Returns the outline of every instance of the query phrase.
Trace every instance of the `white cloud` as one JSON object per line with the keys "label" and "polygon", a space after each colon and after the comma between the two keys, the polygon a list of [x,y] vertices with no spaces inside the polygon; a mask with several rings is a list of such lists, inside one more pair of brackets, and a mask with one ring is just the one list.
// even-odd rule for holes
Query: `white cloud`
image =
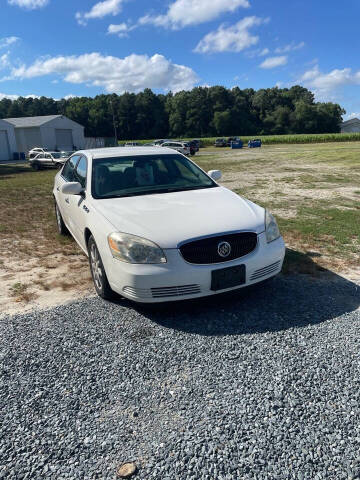
{"label": "white cloud", "polygon": [[347,85],[360,85],[360,71],[353,72],[351,68],[335,69],[327,73],[321,72],[317,64],[313,68],[305,72],[299,80],[299,83],[313,90],[318,101],[337,101],[336,91]]}
{"label": "white cloud", "polygon": [[199,42],[194,51],[198,53],[205,53],[231,51],[238,52],[243,50],[258,43],[260,37],[249,34],[249,28],[262,24],[266,20],[253,16],[251,17],[246,17],[238,22],[234,25],[226,28],[223,24],[215,31],[209,33]]}
{"label": "white cloud", "polygon": [[79,96],[77,95],[71,94],[69,94],[65,96],[64,95],[63,99],[68,100],[72,99],[73,98],[79,98]]}
{"label": "white cloud", "polygon": [[227,12],[233,12],[239,8],[239,7],[248,8],[250,5],[248,0],[175,0],[169,7],[167,13],[164,15],[153,16],[148,14],[139,19],[139,24],[152,24],[168,28],[176,29],[188,26],[203,23],[215,19],[220,15]]}
{"label": "white cloud", "polygon": [[135,25],[131,26],[124,22],[120,24],[109,24],[107,33],[110,34],[114,34],[120,37],[121,38],[127,37],[129,32],[135,29],[136,27]]}
{"label": "white cloud", "polygon": [[0,56],[0,70],[6,68],[10,66],[9,56],[9,52]]}
{"label": "white cloud", "polygon": [[319,70],[319,66],[317,64],[314,68],[305,72],[301,78],[301,81],[314,88],[321,90],[330,90],[346,85],[356,84],[356,85],[360,84],[360,71],[356,72],[352,72],[351,68],[335,69],[328,73],[323,73]]}
{"label": "white cloud", "polygon": [[261,68],[265,69],[269,69],[274,68],[280,66],[286,65],[288,61],[288,57],[286,56],[277,56],[275,57],[270,57],[263,61],[260,65]]}
{"label": "white cloud", "polygon": [[86,25],[88,19],[102,18],[106,16],[111,15],[115,16],[115,15],[119,14],[122,8],[122,4],[124,0],[104,0],[104,1],[96,3],[91,9],[90,11],[84,13],[82,12],[77,12],[75,16],[79,24]]}
{"label": "white cloud", "polygon": [[8,4],[13,5],[19,6],[19,7],[31,10],[45,7],[49,2],[49,0],[8,0]]}
{"label": "white cloud", "polygon": [[12,36],[8,37],[0,38],[0,48],[6,48],[20,40],[20,38],[15,36]]}
{"label": "white cloud", "polygon": [[10,94],[0,93],[0,100],[4,99],[17,100],[20,96],[26,98],[33,98],[33,99],[37,98],[39,99],[41,97],[33,94],[27,95],[22,95]]}
{"label": "white cloud", "polygon": [[275,53],[280,54],[287,53],[291,51],[295,51],[301,49],[305,46],[305,42],[300,42],[299,44],[295,44],[293,41],[292,43],[287,45],[283,47],[280,47],[275,49]]}
{"label": "white cloud", "polygon": [[360,118],[360,112],[355,112],[348,114],[344,116],[344,120],[349,120],[355,118]]}
{"label": "white cloud", "polygon": [[260,51],[258,55],[261,56],[265,56],[269,54],[270,52],[271,51],[267,48],[264,48],[264,49]]}
{"label": "white cloud", "polygon": [[[264,49],[259,48],[254,50],[248,51],[246,52],[246,56],[249,58],[260,57],[268,55],[270,52],[269,48],[262,48]],[[268,19],[265,20],[268,21]]]}
{"label": "white cloud", "polygon": [[124,58],[109,56],[103,56],[97,52],[78,56],[66,56],[52,57],[38,60],[30,66],[22,66],[12,70],[12,78],[30,78],[43,76],[49,74],[59,74],[68,82],[78,84],[83,83],[104,88],[108,92],[121,93],[125,91],[138,92],[147,87],[150,88],[176,91],[190,89],[199,81],[196,74],[191,68],[173,63],[162,55],[156,54],[152,56],[132,54]]}

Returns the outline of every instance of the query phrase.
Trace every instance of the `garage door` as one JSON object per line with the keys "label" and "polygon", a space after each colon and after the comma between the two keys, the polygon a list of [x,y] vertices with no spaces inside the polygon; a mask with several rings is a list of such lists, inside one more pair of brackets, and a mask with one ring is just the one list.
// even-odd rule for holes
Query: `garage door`
{"label": "garage door", "polygon": [[56,142],[56,147],[60,150],[65,150],[69,151],[73,149],[73,141],[72,130],[70,129],[57,129],[55,130]]}
{"label": "garage door", "polygon": [[28,151],[35,147],[42,147],[42,143],[41,139],[40,128],[25,128],[23,129],[25,142],[25,151]]}
{"label": "garage door", "polygon": [[10,158],[10,152],[8,138],[7,131],[5,130],[0,130],[0,160],[9,160]]}

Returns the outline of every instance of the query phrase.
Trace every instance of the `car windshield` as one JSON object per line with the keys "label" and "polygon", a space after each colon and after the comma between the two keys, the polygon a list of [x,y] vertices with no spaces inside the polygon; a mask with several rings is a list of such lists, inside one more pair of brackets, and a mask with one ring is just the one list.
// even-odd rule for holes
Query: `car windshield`
{"label": "car windshield", "polygon": [[136,196],[159,193],[166,193],[178,191],[191,190],[217,187],[216,183],[212,180],[197,166],[181,155],[175,154],[165,154],[163,155],[149,155],[127,156],[97,159],[93,160],[92,173],[92,196],[97,199]]}
{"label": "car windshield", "polygon": [[61,158],[61,154],[57,152],[52,152],[51,154],[53,158],[57,159]]}
{"label": "car windshield", "polygon": [[65,152],[60,152],[60,157],[55,157],[58,158],[66,158],[70,156],[72,155],[70,154],[74,153],[69,151],[70,152],[63,151]]}

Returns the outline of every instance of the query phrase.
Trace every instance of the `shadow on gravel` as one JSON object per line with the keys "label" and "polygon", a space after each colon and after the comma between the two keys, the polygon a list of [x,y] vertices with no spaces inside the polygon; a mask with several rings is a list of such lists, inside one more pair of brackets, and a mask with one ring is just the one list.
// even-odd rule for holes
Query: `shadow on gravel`
{"label": "shadow on gravel", "polygon": [[[231,292],[197,300],[148,305],[129,304],[134,309],[152,321],[165,327],[191,333],[209,336],[242,334],[277,331],[317,324],[356,310],[360,305],[360,286],[328,270],[318,267],[313,261],[311,252],[307,255],[289,249],[284,267],[284,273],[269,282]],[[124,300],[119,300],[119,304],[124,305]]]}

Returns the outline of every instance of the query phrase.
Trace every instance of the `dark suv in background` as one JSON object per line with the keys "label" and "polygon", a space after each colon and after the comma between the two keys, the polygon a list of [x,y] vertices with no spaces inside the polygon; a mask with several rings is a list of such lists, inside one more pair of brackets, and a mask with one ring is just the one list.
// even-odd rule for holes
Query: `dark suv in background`
{"label": "dark suv in background", "polygon": [[214,146],[217,147],[225,147],[227,146],[227,142],[225,138],[219,138],[215,140]]}

